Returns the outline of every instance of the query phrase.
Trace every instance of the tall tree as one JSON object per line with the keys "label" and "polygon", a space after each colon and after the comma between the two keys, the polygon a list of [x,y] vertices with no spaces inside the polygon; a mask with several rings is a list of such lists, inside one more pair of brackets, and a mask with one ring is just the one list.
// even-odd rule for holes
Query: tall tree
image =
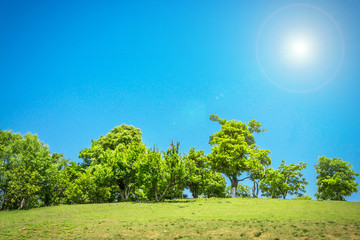
{"label": "tall tree", "polygon": [[321,156],[318,160],[318,164],[314,166],[317,174],[317,192],[315,195],[317,199],[329,200],[345,200],[345,196],[350,196],[353,192],[358,192],[358,188],[357,188],[359,184],[355,182],[355,177],[360,175],[360,174],[355,172],[349,162],[345,162],[339,158],[326,158],[325,156]]}
{"label": "tall tree", "polygon": [[260,188],[263,196],[266,196],[274,198],[278,198],[282,197],[284,199],[289,195],[295,195],[302,196],[302,194],[306,192],[305,187],[308,183],[305,178],[302,178],[303,174],[302,175],[301,170],[305,169],[307,164],[302,162],[298,164],[291,163],[290,165],[286,165],[284,160],[282,160],[281,164],[278,169],[274,169],[270,168],[267,172],[265,177],[261,183]]}
{"label": "tall tree", "polygon": [[252,120],[247,124],[240,121],[222,119],[215,115],[210,115],[210,121],[218,122],[221,126],[221,130],[218,132],[211,135],[210,138],[209,143],[212,147],[212,152],[209,156],[213,169],[222,173],[230,179],[232,191],[232,197],[236,197],[238,182],[250,177],[248,176],[242,179],[239,179],[243,173],[249,170],[249,160],[251,151],[256,148],[253,132],[259,133],[267,130],[265,129],[261,129],[260,123],[254,120]]}

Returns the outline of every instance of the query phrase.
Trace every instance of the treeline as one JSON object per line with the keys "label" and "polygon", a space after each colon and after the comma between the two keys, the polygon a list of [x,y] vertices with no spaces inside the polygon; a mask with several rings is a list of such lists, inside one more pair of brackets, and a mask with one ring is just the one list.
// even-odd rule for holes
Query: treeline
{"label": "treeline", "polygon": [[[79,156],[83,161],[79,164],[68,160],[61,154],[50,152],[48,146],[41,142],[36,135],[28,134],[23,135],[9,131],[0,131],[0,206],[2,210],[21,209],[61,204],[97,203],[131,201],[162,201],[166,199],[182,198],[184,189],[189,189],[194,198],[201,197],[258,197],[261,190],[261,196],[276,198],[285,198],[290,195],[294,195],[298,198],[312,199],[305,194],[305,188],[308,183],[301,172],[306,167],[306,163],[286,165],[284,160],[278,169],[271,168],[270,151],[261,149],[256,145],[254,134],[264,132],[259,122],[252,120],[247,124],[240,121],[222,119],[215,115],[211,115],[210,120],[219,123],[221,127],[219,131],[210,136],[211,153],[207,155],[201,150],[192,149],[186,154],[180,154],[180,143],[171,142],[169,147],[165,152],[155,147],[149,148],[143,143],[141,129],[126,125],[117,126],[104,136],[95,141],[91,140],[91,146],[80,151]],[[318,191],[316,195],[318,199],[344,200],[344,197],[358,191],[355,177],[360,175],[352,170],[352,166],[338,158],[331,159],[321,156],[315,168],[318,175],[317,179]],[[239,183],[246,179],[253,181],[251,187]],[[231,186],[227,187],[224,175],[230,179]]]}

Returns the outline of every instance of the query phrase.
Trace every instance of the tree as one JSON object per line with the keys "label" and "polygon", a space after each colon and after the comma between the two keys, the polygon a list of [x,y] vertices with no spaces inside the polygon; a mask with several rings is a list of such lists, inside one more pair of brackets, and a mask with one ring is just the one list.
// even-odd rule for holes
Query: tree
{"label": "tree", "polygon": [[145,157],[146,148],[144,144],[140,143],[135,143],[127,147],[122,146],[114,151],[109,152],[102,155],[100,160],[101,164],[94,165],[94,174],[99,176],[98,179],[102,179],[103,185],[110,184],[113,188],[117,194],[119,202],[128,200],[130,194],[136,190],[137,185],[137,181],[138,165],[142,158]]}
{"label": "tree", "polygon": [[37,136],[30,133],[23,135],[9,131],[0,131],[0,202],[2,210],[9,209],[21,209],[39,206],[47,206],[54,203],[54,193],[56,190],[56,182],[60,169],[64,166],[65,160],[61,154],[55,153],[51,154],[47,145],[40,141]]}
{"label": "tree", "polygon": [[326,200],[328,199],[333,200],[345,200],[345,196],[350,196],[353,192],[358,192],[357,188],[359,184],[355,182],[355,177],[360,175],[360,174],[355,172],[349,162],[345,162],[339,158],[335,158],[331,159],[324,156],[320,156],[318,160],[318,164],[314,166],[317,174],[317,192],[315,195],[316,198]]}
{"label": "tree", "polygon": [[[67,185],[64,191],[63,196],[61,203],[74,204],[98,203],[108,202],[111,197],[111,187],[105,186],[98,184],[96,177],[92,172],[91,166],[90,168],[84,170],[80,170],[75,172],[75,176],[71,176],[68,180],[73,179],[71,181],[67,181]],[[69,169],[69,174],[72,169]]]}
{"label": "tree", "polygon": [[193,146],[189,152],[189,154],[185,157],[188,170],[189,174],[187,182],[187,187],[193,195],[193,198],[197,198],[202,195],[209,197],[220,197],[224,195],[225,190],[226,186],[226,182],[223,176],[219,173],[212,170],[209,165],[207,156],[205,155],[203,150],[194,151],[196,150]]}
{"label": "tree", "polygon": [[141,130],[134,127],[123,124],[112,129],[106,136],[102,136],[96,141],[92,140],[92,144],[90,148],[86,148],[79,153],[79,157],[83,159],[82,167],[87,168],[92,168],[92,174],[97,177],[97,182],[102,184],[103,187],[111,187],[114,196],[120,201],[125,201],[129,198],[130,194],[136,190],[136,178],[138,169],[137,164],[144,155],[146,151],[146,147],[142,141],[141,134],[142,136]]}
{"label": "tree", "polygon": [[259,193],[259,186],[262,180],[265,178],[268,167],[271,163],[271,159],[269,156],[270,151],[268,150],[262,150],[255,147],[250,153],[250,155],[248,163],[248,168],[249,168],[248,172],[250,176],[250,180],[253,181],[252,194],[252,196],[257,198]]}
{"label": "tree", "polygon": [[221,130],[218,132],[210,136],[209,144],[212,146],[212,152],[209,156],[210,161],[213,169],[222,173],[230,179],[232,191],[232,197],[236,197],[236,192],[239,180],[240,181],[250,177],[249,176],[242,179],[238,179],[242,174],[250,169],[249,162],[250,154],[252,150],[258,148],[256,147],[253,132],[259,133],[267,130],[265,129],[261,129],[260,123],[254,120],[252,120],[247,124],[240,121],[222,119],[215,115],[210,115],[210,121],[218,122],[221,126]]}
{"label": "tree", "polygon": [[176,145],[171,141],[170,148],[166,151],[161,154],[159,150],[155,148],[153,149],[149,149],[146,156],[140,164],[139,176],[138,179],[141,179],[142,183],[149,195],[153,194],[154,198],[149,196],[150,199],[154,199],[157,201],[162,201],[166,197],[173,198],[176,193],[182,193],[187,179],[187,172],[185,160],[179,153],[179,141]]}
{"label": "tree", "polygon": [[303,192],[305,194],[305,187],[308,183],[305,178],[302,178],[301,170],[305,169],[307,164],[302,162],[298,164],[291,163],[290,165],[285,165],[285,161],[283,159],[278,169],[274,169],[270,168],[266,173],[265,177],[260,184],[260,188],[263,196],[271,197],[274,198],[278,198],[282,197],[284,199],[289,195],[297,195],[301,197]]}
{"label": "tree", "polygon": [[226,191],[226,181],[223,175],[218,172],[212,170],[208,172],[207,178],[205,178],[203,191],[203,195],[208,198],[213,197],[225,197]]}
{"label": "tree", "polygon": [[142,143],[142,137],[141,139],[142,134],[140,129],[127,125],[123,124],[114,128],[105,136],[100,136],[100,138],[95,141],[91,139],[92,144],[90,148],[86,148],[79,153],[79,158],[83,159],[82,165],[85,167],[89,166],[93,162],[98,163],[102,154],[103,156],[104,152],[109,152],[114,151],[117,149],[122,149],[129,146],[133,144],[138,144]]}

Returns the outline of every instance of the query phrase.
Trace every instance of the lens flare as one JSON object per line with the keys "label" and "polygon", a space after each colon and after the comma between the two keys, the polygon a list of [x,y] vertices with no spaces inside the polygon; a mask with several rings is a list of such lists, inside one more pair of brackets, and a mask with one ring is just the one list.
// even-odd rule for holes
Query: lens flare
{"label": "lens flare", "polygon": [[268,80],[276,86],[288,91],[295,92],[307,92],[316,90],[326,85],[336,76],[340,69],[344,58],[344,40],[339,26],[329,13],[315,6],[304,4],[296,4],[287,6],[281,8],[269,15],[261,26],[256,39],[256,58],[261,71]]}

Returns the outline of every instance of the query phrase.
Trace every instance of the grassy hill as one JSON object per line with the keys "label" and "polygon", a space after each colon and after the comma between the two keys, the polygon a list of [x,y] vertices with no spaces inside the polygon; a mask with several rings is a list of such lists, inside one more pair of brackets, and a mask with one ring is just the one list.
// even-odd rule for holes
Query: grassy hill
{"label": "grassy hill", "polygon": [[193,199],[158,203],[124,203],[77,205],[59,206],[19,211],[0,212],[0,239],[20,239],[24,238],[39,239],[141,239],[147,238],[160,239],[232,239],[236,238],[251,239],[255,238],[262,239],[360,239],[360,203],[331,201],[286,200],[274,199]]}

